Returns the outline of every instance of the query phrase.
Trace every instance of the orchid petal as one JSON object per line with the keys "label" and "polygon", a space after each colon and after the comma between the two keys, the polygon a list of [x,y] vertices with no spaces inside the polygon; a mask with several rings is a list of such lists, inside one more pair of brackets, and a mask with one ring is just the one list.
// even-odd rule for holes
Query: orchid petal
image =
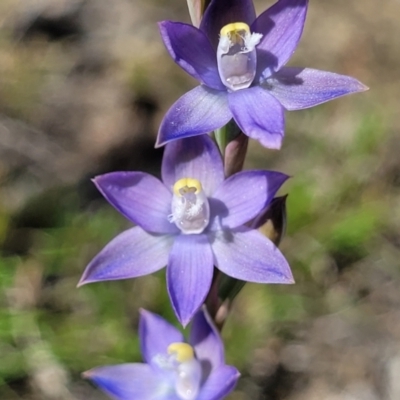
{"label": "orchid petal", "polygon": [[330,72],[317,70],[306,68],[283,68],[266,81],[264,85],[269,92],[278,99],[281,104],[288,110],[296,110],[311,107],[345,95],[368,90],[367,87],[357,80],[351,77]]}
{"label": "orchid petal", "polygon": [[280,149],[284,133],[284,118],[283,109],[280,103],[274,97],[261,87],[256,86],[246,89],[240,90],[230,93],[228,97],[229,101],[229,106],[236,122],[243,132],[248,136],[259,141],[265,147],[273,149]]}
{"label": "orchid petal", "polygon": [[206,33],[210,41],[216,50],[218,45],[219,37],[221,28],[228,24],[238,22],[243,22],[250,26],[252,24],[256,17],[254,6],[252,0],[212,0],[205,12],[199,28]]}
{"label": "orchid petal", "polygon": [[251,31],[262,34],[263,38],[257,47],[257,53],[258,75],[263,79],[268,77],[285,65],[295,51],[303,31],[307,10],[308,0],[280,0],[264,12],[256,19],[251,27]]}
{"label": "orchid petal", "polygon": [[153,369],[148,364],[130,363],[111,366],[107,366],[95,368],[84,373],[83,376],[91,380],[105,392],[117,400],[164,400],[169,387],[167,380],[160,379],[160,375],[155,373]]}
{"label": "orchid petal", "polygon": [[207,380],[202,387],[197,400],[219,400],[225,398],[234,388],[240,375],[237,369],[231,366],[222,365],[213,371]]}
{"label": "orchid petal", "polygon": [[210,245],[206,236],[201,233],[196,235],[181,235],[176,238],[174,245],[170,253],[167,269],[167,282],[168,290],[175,313],[183,326],[186,326],[196,312],[204,301],[210,288],[213,274],[213,257]]}
{"label": "orchid petal", "polygon": [[143,309],[140,312],[141,316],[139,326],[139,334],[141,345],[141,350],[144,361],[149,364],[152,364],[155,356],[162,354],[167,354],[167,349],[170,344],[184,342],[184,338],[181,332],[162,318],[159,316]]}
{"label": "orchid petal", "polygon": [[103,250],[92,260],[86,268],[78,286],[98,281],[134,278],[152,273],[166,266],[168,258],[168,254],[172,246],[173,240],[173,236],[163,236],[150,234],[139,227],[135,227],[121,233],[105,246]]}
{"label": "orchid petal", "polygon": [[211,217],[209,229],[213,231],[217,229],[235,228],[244,224],[256,217],[261,210],[267,206],[281,186],[289,177],[281,172],[258,170],[253,171],[244,171],[236,174],[224,181],[214,194],[210,202],[211,206]]}
{"label": "orchid petal", "polygon": [[203,309],[197,312],[193,319],[189,339],[189,343],[194,347],[196,356],[202,365],[202,369],[209,372],[224,364],[224,349],[222,340],[208,313],[207,312],[205,306]]}
{"label": "orchid petal", "polygon": [[294,283],[293,277],[289,266],[286,260],[278,248],[268,239],[258,231],[242,228],[241,230],[220,232],[216,235],[212,245],[215,258],[215,265],[224,273],[234,278],[250,282],[287,284]]}
{"label": "orchid petal", "polygon": [[211,88],[219,90],[224,90],[225,88],[219,76],[215,51],[211,45],[206,35],[200,30],[190,25],[178,22],[164,21],[159,23],[161,36],[168,51],[175,62],[184,70],[197,80]]}
{"label": "orchid petal", "polygon": [[233,117],[229,109],[227,99],[227,93],[223,91],[217,91],[201,85],[186,93],[169,109],[162,122],[159,131],[156,146],[161,146],[173,140],[185,138],[207,133],[222,127]]}
{"label": "orchid petal", "polygon": [[224,169],[220,153],[216,145],[208,135],[201,135],[188,139],[177,140],[167,144],[164,153],[162,165],[162,179],[167,188],[172,188],[176,181],[183,178],[188,177],[196,179],[200,181],[206,195],[209,197],[224,180]]}
{"label": "orchid petal", "polygon": [[140,172],[114,172],[95,177],[94,182],[99,190],[111,205],[115,207],[119,212],[134,223],[140,226],[145,230],[149,232],[160,233],[173,233],[177,232],[176,226],[168,221],[168,216],[170,212],[172,196],[165,186],[156,178],[146,173]]}

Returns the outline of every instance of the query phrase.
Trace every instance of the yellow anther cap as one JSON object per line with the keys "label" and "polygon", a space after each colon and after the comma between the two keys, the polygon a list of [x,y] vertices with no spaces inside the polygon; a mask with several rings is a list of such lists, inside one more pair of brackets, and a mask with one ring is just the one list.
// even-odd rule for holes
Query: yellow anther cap
{"label": "yellow anther cap", "polygon": [[189,344],[185,343],[173,343],[169,345],[167,350],[168,354],[173,354],[176,356],[176,360],[181,363],[182,363],[193,360],[194,358],[194,351],[192,347]]}
{"label": "yellow anther cap", "polygon": [[239,31],[244,31],[250,34],[250,30],[249,26],[245,23],[241,22],[234,22],[236,23],[231,23],[227,25],[226,25],[221,29],[220,34],[222,36],[228,36],[237,35]]}
{"label": "yellow anther cap", "polygon": [[177,196],[182,196],[184,192],[185,193],[191,192],[197,194],[198,194],[202,191],[202,187],[200,182],[196,179],[192,178],[182,178],[175,183],[173,187],[174,194]]}

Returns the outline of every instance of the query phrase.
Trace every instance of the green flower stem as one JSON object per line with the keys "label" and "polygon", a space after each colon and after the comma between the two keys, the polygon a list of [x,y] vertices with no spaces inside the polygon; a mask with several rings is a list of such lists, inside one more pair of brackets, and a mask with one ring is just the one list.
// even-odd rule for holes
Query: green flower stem
{"label": "green flower stem", "polygon": [[[214,321],[218,329],[221,330],[229,313],[231,305],[233,300],[243,287],[245,282],[228,277],[217,269],[215,269],[213,282],[209,293],[206,300],[207,309]],[[227,177],[242,170],[247,151],[248,139],[240,130],[232,119],[228,124],[214,132],[214,138],[218,146],[224,161],[225,176]]]}
{"label": "green flower stem", "polygon": [[221,153],[223,160],[225,155],[225,150],[228,143],[228,137],[227,126],[229,125],[225,125],[225,126],[216,130],[215,130],[214,134],[215,140]]}

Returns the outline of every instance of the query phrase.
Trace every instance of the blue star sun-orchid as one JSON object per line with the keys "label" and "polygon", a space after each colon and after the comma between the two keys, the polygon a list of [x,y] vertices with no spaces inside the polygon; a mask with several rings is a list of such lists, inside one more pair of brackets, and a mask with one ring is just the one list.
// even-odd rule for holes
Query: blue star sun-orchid
{"label": "blue star sun-orchid", "polygon": [[165,21],[159,24],[162,38],[167,49],[175,62],[194,78],[200,81],[201,85],[183,95],[170,109],[164,118],[160,127],[157,143],[160,146],[172,140],[204,134],[222,127],[233,118],[241,130],[248,136],[259,141],[264,147],[276,149],[280,148],[284,134],[284,110],[297,110],[311,107],[347,94],[363,91],[368,88],[353,78],[329,72],[306,68],[284,67],[296,48],[303,30],[308,4],[308,0],[280,0],[256,18],[252,0],[212,0],[206,11],[198,29],[191,25],[177,22]]}
{"label": "blue star sun-orchid", "polygon": [[216,144],[206,134],[193,138],[174,141],[166,146],[162,166],[162,182],[150,175],[142,172],[115,172],[95,177],[94,183],[106,199],[122,214],[137,225],[114,238],[88,265],[81,279],[80,284],[106,280],[133,278],[149,274],[167,266],[167,287],[174,311],[182,324],[186,325],[204,301],[211,287],[214,266],[227,275],[240,280],[261,283],[293,283],[293,278],[287,262],[277,247],[257,230],[246,225],[256,217],[270,202],[280,187],[287,179],[286,175],[279,172],[258,170],[238,172],[225,180],[222,159]]}
{"label": "blue star sun-orchid", "polygon": [[239,372],[233,367],[225,364],[223,343],[216,329],[205,311],[199,311],[194,317],[187,343],[181,332],[157,315],[142,309],[139,327],[139,335],[142,353],[145,363],[130,363],[111,366],[98,367],[84,373],[85,377],[91,380],[115,400],[219,400],[225,398],[228,393],[232,391],[239,377]]}

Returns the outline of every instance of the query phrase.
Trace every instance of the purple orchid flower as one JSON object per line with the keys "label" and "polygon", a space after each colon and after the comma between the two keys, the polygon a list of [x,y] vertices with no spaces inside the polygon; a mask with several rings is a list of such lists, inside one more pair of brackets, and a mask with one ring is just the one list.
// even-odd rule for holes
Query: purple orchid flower
{"label": "purple orchid flower", "polygon": [[153,273],[167,265],[167,286],[174,311],[182,324],[186,325],[204,301],[210,289],[212,281],[214,265],[227,275],[243,281],[286,284],[293,283],[293,278],[287,262],[277,247],[254,228],[247,227],[246,223],[253,220],[269,203],[287,178],[286,174],[270,171],[241,171],[225,180],[222,159],[215,143],[206,134],[194,138],[175,141],[166,146],[162,166],[162,182],[150,175],[142,172],[115,172],[95,177],[94,182],[105,198],[121,213],[137,226],[122,233],[110,242],[88,265],[80,281],[80,285],[97,281],[133,278]]}
{"label": "purple orchid flower", "polygon": [[252,0],[212,0],[204,15],[199,29],[184,23],[165,21],[159,24],[162,38],[167,49],[176,63],[194,78],[200,81],[201,85],[183,95],[170,109],[163,120],[158,134],[157,145],[160,146],[172,140],[204,134],[222,127],[232,118],[246,135],[257,140],[267,148],[279,149],[284,135],[284,110],[297,110],[311,107],[351,93],[363,91],[368,88],[354,78],[329,72],[305,68],[284,67],[297,46],[304,27],[308,0],[280,0],[256,19],[255,11]]}
{"label": "purple orchid flower", "polygon": [[239,376],[237,369],[231,366],[225,365],[223,343],[216,329],[205,311],[200,311],[195,315],[187,344],[184,340],[183,335],[178,330],[156,314],[141,309],[139,332],[141,348],[145,363],[133,363],[110,366],[98,367],[84,373],[83,376],[92,380],[104,391],[113,398],[117,400],[216,400],[223,399],[235,386]]}

